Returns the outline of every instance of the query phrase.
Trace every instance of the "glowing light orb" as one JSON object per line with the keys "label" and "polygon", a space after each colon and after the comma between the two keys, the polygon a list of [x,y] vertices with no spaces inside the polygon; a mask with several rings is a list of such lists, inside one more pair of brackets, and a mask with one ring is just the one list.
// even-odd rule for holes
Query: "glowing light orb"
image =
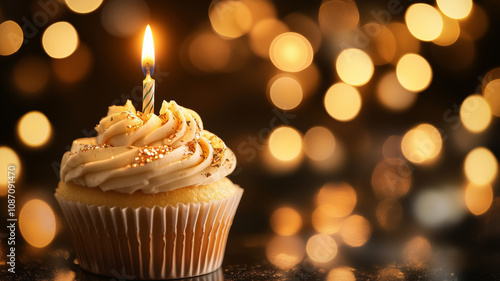
{"label": "glowing light orb", "polygon": [[454,19],[462,19],[468,16],[472,10],[473,2],[472,0],[436,0],[437,4],[440,10],[447,16]]}
{"label": "glowing light orb", "polygon": [[412,35],[418,39],[422,41],[431,41],[437,38],[441,34],[443,27],[443,20],[441,14],[435,8],[430,5],[422,3],[417,3],[411,5],[407,10],[405,16],[405,20],[408,28]]}
{"label": "glowing light orb", "polygon": [[270,219],[270,223],[271,227],[275,233],[279,235],[288,236],[296,234],[302,227],[302,218],[298,212],[294,209],[290,207],[282,207],[275,210],[272,214]]}
{"label": "glowing light orb", "polygon": [[465,173],[469,181],[470,181],[476,185],[485,185],[491,183],[497,174],[498,168],[498,163],[496,158],[491,151],[484,147],[478,147],[469,152],[465,159],[464,163],[464,167]]}
{"label": "glowing light orb", "polygon": [[271,44],[274,38],[280,34],[285,33],[289,31],[288,27],[282,22],[274,18],[269,18],[257,22],[250,32],[249,35],[249,42],[251,50],[260,57],[268,59],[269,57],[269,52]]}
{"label": "glowing light orb", "polygon": [[291,72],[298,72],[308,67],[312,63],[314,54],[313,49],[309,41],[303,35],[293,32],[287,32],[279,35],[272,41],[269,52],[269,55],[272,62],[276,67],[284,71]]}
{"label": "glowing light orb", "polygon": [[52,131],[51,124],[47,117],[42,113],[38,111],[32,111],[27,113],[21,117],[18,123],[17,130],[19,136],[23,143],[29,146],[34,147],[38,147],[44,145],[49,140]]}
{"label": "glowing light orb", "polygon": [[336,62],[336,69],[339,76],[344,82],[351,85],[358,86],[366,84],[371,78],[373,74],[374,70],[374,66],[372,61],[370,57],[363,51],[355,48],[351,48],[342,51],[338,56]]}
{"label": "glowing light orb", "polygon": [[340,235],[346,244],[352,247],[359,247],[365,244],[369,239],[371,235],[372,231],[372,227],[369,221],[365,218],[361,216],[357,215],[352,215],[345,220],[340,230]]}
{"label": "glowing light orb", "polygon": [[51,243],[55,235],[56,229],[56,223],[53,211],[49,205],[43,201],[38,199],[33,199],[24,204],[19,214],[19,227],[22,235],[28,243],[35,247],[42,248]]}
{"label": "glowing light orb", "polygon": [[497,117],[500,117],[500,79],[493,79],[492,81],[488,82],[484,88],[483,95],[486,100],[487,100],[492,113],[494,115]]}
{"label": "glowing light orb", "polygon": [[306,251],[308,256],[313,260],[320,263],[325,263],[330,261],[336,256],[338,251],[336,242],[330,235],[322,234],[318,234],[309,238],[306,245]]}
{"label": "glowing light orb", "polygon": [[355,281],[356,279],[354,273],[353,274],[354,269],[349,267],[338,267],[330,270],[327,276],[326,281]]}
{"label": "glowing light orb", "polygon": [[312,159],[319,161],[327,159],[331,157],[335,150],[336,143],[335,138],[331,131],[327,127],[317,126],[308,130],[305,135],[303,140],[304,142],[304,151],[307,156]]}
{"label": "glowing light orb", "polygon": [[229,0],[218,1],[213,0],[209,8],[209,19],[214,31],[223,36],[230,38],[237,38],[249,32],[252,26],[252,17],[251,12],[243,1]]}
{"label": "glowing light orb", "polygon": [[318,206],[325,205],[329,206],[329,215],[335,217],[345,217],[351,214],[356,204],[357,200],[356,192],[353,187],[346,183],[327,183],[320,189],[316,197],[316,202]]}
{"label": "glowing light orb", "polygon": [[492,119],[492,115],[490,107],[486,99],[479,95],[469,95],[463,102],[460,108],[460,118],[465,128],[472,132],[477,133],[484,131],[489,125]]}
{"label": "glowing light orb", "polygon": [[19,50],[23,42],[24,38],[23,32],[20,26],[16,22],[8,20],[0,24],[0,55],[7,56],[12,54]]}
{"label": "glowing light orb", "polygon": [[472,214],[476,215],[481,215],[488,211],[493,201],[493,190],[490,185],[478,186],[473,184],[469,184],[466,188],[465,193],[465,202],[468,209]]}
{"label": "glowing light orb", "polygon": [[70,56],[76,49],[78,45],[78,35],[76,30],[70,23],[66,22],[56,22],[48,27],[43,34],[42,39],[42,44],[45,51],[49,56],[53,58],[60,59]]}
{"label": "glowing light orb", "polygon": [[432,69],[430,65],[425,58],[417,54],[405,54],[398,62],[396,68],[396,72],[398,80],[403,87],[409,91],[418,92],[425,90],[430,84],[432,79]]}
{"label": "glowing light orb", "polygon": [[407,109],[413,105],[417,98],[417,94],[408,90],[401,85],[398,80],[395,70],[387,73],[382,77],[377,86],[377,98],[383,105],[389,109],[396,111],[401,111]]}
{"label": "glowing light orb", "polygon": [[343,83],[336,83],[330,87],[325,95],[324,100],[324,105],[327,112],[331,117],[339,121],[345,122],[354,119],[358,114],[361,108],[362,101],[361,96],[358,90],[354,87],[350,85]]}
{"label": "glowing light orb", "polygon": [[406,133],[402,140],[401,147],[404,157],[415,164],[424,164],[431,163],[435,159],[436,159],[440,152],[442,147],[442,139],[438,130],[433,126],[429,124],[422,124],[413,128]]}
{"label": "glowing light orb", "polygon": [[432,42],[438,45],[443,46],[447,46],[451,45],[457,41],[460,35],[460,26],[457,20],[452,19],[445,16],[444,18],[443,16],[443,29],[440,35],[436,39],[432,40]]}
{"label": "glowing light orb", "polygon": [[290,76],[283,76],[275,77],[271,80],[269,88],[269,92],[270,98],[273,104],[277,107],[284,110],[290,110],[295,108],[299,105],[302,100],[303,96],[303,92],[301,84],[294,78]]}
{"label": "glowing light orb", "polygon": [[297,158],[301,154],[302,150],[302,137],[300,133],[295,129],[291,127],[286,126],[282,126],[275,129],[270,135],[268,143],[271,154],[277,159],[281,161],[291,161]]}
{"label": "glowing light orb", "polygon": [[343,222],[343,218],[337,216],[337,210],[335,206],[329,205],[320,205],[313,211],[311,219],[312,224],[314,229],[320,233],[327,234],[333,234],[338,232]]}
{"label": "glowing light orb", "polygon": [[304,241],[300,237],[296,236],[281,236],[277,235],[272,238],[268,243],[266,249],[266,257],[271,263],[279,268],[284,269],[290,268],[300,263],[305,255],[305,249],[306,247]]}
{"label": "glowing light orb", "polygon": [[95,11],[102,4],[103,0],[65,0],[66,3],[69,8],[76,13],[85,14]]}
{"label": "glowing light orb", "polygon": [[344,32],[352,30],[356,28],[359,22],[360,17],[359,12],[357,6],[355,2],[351,0],[329,0],[322,3],[319,10],[318,18],[321,29],[328,33],[333,33]]}

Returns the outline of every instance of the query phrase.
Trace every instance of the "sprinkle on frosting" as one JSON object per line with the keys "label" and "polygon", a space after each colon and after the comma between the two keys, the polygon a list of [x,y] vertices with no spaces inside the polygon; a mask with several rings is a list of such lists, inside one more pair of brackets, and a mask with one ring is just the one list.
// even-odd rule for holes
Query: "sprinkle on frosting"
{"label": "sprinkle on frosting", "polygon": [[131,102],[127,101],[126,105],[109,107],[107,116],[102,118],[96,128],[98,134],[96,138],[79,139],[74,141],[72,149],[64,155],[61,167],[61,178],[63,182],[72,181],[83,186],[98,187],[104,191],[113,190],[118,192],[130,194],[139,190],[145,193],[152,193],[163,192],[187,186],[210,184],[230,174],[234,169],[235,157],[233,152],[225,146],[224,142],[215,135],[203,129],[203,124],[198,114],[192,110],[179,106],[173,101],[168,102],[163,101],[159,116],[153,113],[145,114],[135,109]]}

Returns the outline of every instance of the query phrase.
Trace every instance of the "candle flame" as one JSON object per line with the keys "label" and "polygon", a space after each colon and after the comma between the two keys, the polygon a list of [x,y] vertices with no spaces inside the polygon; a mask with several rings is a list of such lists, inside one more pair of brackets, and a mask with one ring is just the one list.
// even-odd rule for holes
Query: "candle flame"
{"label": "candle flame", "polygon": [[141,58],[142,65],[142,69],[145,76],[153,74],[155,65],[155,60],[154,49],[153,38],[151,29],[149,25],[147,25],[145,32],[143,44],[142,55],[142,60]]}

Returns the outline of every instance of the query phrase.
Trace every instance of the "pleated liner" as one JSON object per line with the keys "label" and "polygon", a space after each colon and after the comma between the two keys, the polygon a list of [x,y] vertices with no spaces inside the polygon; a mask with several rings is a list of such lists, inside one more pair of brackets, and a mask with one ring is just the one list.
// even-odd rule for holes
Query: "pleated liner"
{"label": "pleated liner", "polygon": [[127,279],[168,279],[192,277],[212,272],[218,269],[222,265],[227,238],[232,221],[244,189],[239,188],[236,194],[225,199],[199,203],[179,204],[175,207],[170,205],[165,207],[156,206],[152,208],[141,207],[137,208],[128,208],[91,205],[66,200],[56,195],[65,217],[69,225],[78,260],[82,268],[96,274]]}

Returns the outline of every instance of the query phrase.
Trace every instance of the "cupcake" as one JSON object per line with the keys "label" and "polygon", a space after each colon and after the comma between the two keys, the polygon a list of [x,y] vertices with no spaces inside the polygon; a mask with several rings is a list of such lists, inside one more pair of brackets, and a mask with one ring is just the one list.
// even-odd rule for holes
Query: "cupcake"
{"label": "cupcake", "polygon": [[192,110],[179,106],[173,101],[163,103],[158,115],[140,113],[128,100],[124,106],[112,106],[96,127],[97,137],[77,139],[73,142],[71,150],[65,153],[62,159],[60,174],[61,178],[55,193],[69,227],[79,263],[83,269],[96,274],[121,278],[150,279],[162,279],[181,278],[202,275],[216,270],[221,266],[229,230],[243,191],[239,186],[232,183],[227,177],[235,169],[236,161],[234,153],[214,134],[205,130],[198,114]]}

